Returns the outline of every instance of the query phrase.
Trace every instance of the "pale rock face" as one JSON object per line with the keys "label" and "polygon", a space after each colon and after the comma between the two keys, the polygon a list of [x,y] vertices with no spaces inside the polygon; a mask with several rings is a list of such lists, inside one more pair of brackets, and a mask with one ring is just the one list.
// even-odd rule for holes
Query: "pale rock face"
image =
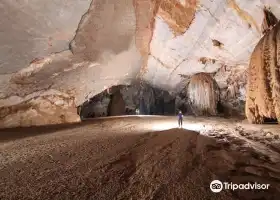
{"label": "pale rock face", "polygon": [[35,126],[48,124],[71,123],[80,121],[79,117],[76,110],[73,98],[69,97],[60,95],[45,95],[37,98],[33,98],[18,104],[7,107],[1,109],[0,115],[1,119],[0,123],[0,127],[8,127],[31,126]]}
{"label": "pale rock face", "polygon": [[[199,72],[206,72],[215,74],[216,81],[223,90],[228,91],[226,96],[231,96],[236,92],[238,98],[243,100],[245,96],[244,87],[245,77],[239,78],[235,77],[233,72],[243,72],[248,66],[250,56],[256,44],[261,38],[261,24],[264,16],[262,8],[269,5],[276,17],[280,18],[280,0],[253,0],[249,1],[235,0],[190,0],[186,1],[170,0],[155,1],[137,0],[92,0],[62,1],[54,3],[44,0],[33,0],[16,2],[5,0],[0,2],[0,15],[1,19],[0,34],[0,111],[9,110],[13,107],[25,104],[30,101],[34,105],[44,110],[44,115],[31,108],[26,111],[20,109],[15,113],[11,112],[6,116],[0,118],[1,126],[22,126],[36,124],[54,123],[49,117],[55,115],[55,122],[62,122],[58,116],[67,108],[74,108],[95,95],[114,85],[129,84],[138,76],[153,86],[176,93],[184,87],[185,78]],[[73,105],[59,100],[52,101],[50,113],[45,112],[45,100],[31,101],[35,99],[42,99],[54,90],[73,98]],[[65,114],[65,121],[75,121],[77,116],[75,111]],[[228,70],[220,72],[225,65]],[[237,82],[233,88],[232,82]],[[55,106],[60,107],[58,112]]]}
{"label": "pale rock face", "polygon": [[[240,1],[236,0],[218,1],[210,1],[202,0],[198,2],[194,20],[188,30],[182,35],[175,37],[172,31],[161,17],[156,17],[155,28],[151,44],[151,54],[148,61],[150,72],[147,76],[147,80],[166,88],[175,90],[180,81],[177,74],[192,75],[201,72],[207,72],[212,73],[217,71],[221,66],[226,65],[232,68],[236,66],[243,65],[248,66],[250,56],[256,44],[262,36],[260,31],[263,18],[263,13],[262,9],[264,5],[270,5],[276,16],[279,17],[280,8],[279,1]],[[214,59],[216,63],[208,63],[204,64],[198,61],[203,57]],[[214,46],[212,40],[216,40],[222,43],[221,47]],[[164,78],[168,83],[161,81]]]}
{"label": "pale rock face", "polygon": [[87,10],[91,1],[92,0],[64,0],[60,1],[32,0],[23,0],[19,1],[1,0],[0,4],[1,26],[0,42],[1,46],[0,51],[0,74],[14,73],[27,66],[30,62],[36,58],[41,58],[46,57],[55,52],[59,52],[65,49],[68,49],[69,43],[75,35],[75,31],[80,21],[81,17]]}

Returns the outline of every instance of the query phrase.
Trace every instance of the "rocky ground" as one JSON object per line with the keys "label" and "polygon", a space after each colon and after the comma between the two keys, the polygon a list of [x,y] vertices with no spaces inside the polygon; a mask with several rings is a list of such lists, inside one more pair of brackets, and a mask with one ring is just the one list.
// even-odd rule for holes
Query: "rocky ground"
{"label": "rocky ground", "polygon": [[[186,118],[183,129],[178,129],[175,117],[143,117],[130,117],[98,119],[70,125],[60,125],[41,127],[0,130],[0,199],[60,199],[109,199],[192,199],[196,200],[205,199],[279,199],[280,193],[280,142],[278,125],[250,125],[242,121],[217,118]],[[209,187],[210,182],[215,179],[236,183],[258,182],[270,185],[268,190],[258,190],[250,191],[238,190],[234,191],[224,190],[219,193],[212,193]]]}

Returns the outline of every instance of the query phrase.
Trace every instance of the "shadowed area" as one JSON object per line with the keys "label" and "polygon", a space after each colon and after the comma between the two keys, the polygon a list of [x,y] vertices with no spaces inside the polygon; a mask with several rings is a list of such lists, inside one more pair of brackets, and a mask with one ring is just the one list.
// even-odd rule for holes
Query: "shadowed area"
{"label": "shadowed area", "polygon": [[[270,147],[266,144],[279,144],[278,128],[270,124],[267,129],[237,122],[233,120],[228,120],[216,118],[185,118],[183,129],[177,129],[177,122],[175,117],[133,116],[131,117],[120,117],[102,118],[91,120],[78,124],[48,127],[37,127],[17,129],[2,129],[0,135],[11,134],[12,138],[1,138],[0,147],[0,199],[277,199],[280,194],[280,162],[279,149]],[[216,194],[210,191],[209,184],[214,179],[230,182],[238,183],[257,182],[263,184],[270,184],[269,189],[260,191],[254,190],[249,191],[241,190],[232,191],[226,190]],[[26,138],[18,138],[12,135],[17,133],[25,134]]]}

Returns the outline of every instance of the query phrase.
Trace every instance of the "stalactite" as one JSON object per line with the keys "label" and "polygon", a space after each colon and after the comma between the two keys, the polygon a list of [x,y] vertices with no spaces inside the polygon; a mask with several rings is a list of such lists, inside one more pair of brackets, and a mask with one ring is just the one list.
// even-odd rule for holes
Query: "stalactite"
{"label": "stalactite", "polygon": [[193,75],[190,80],[188,87],[188,94],[193,111],[196,115],[216,115],[217,113],[217,104],[219,100],[219,90],[218,86],[216,82],[209,74],[205,73],[200,73]]}
{"label": "stalactite", "polygon": [[280,120],[280,76],[279,72],[280,60],[280,23],[279,23],[262,38],[256,46],[251,56],[248,74],[247,92],[246,103],[246,107],[245,111],[249,122],[254,123],[263,123],[265,118],[275,119]]}

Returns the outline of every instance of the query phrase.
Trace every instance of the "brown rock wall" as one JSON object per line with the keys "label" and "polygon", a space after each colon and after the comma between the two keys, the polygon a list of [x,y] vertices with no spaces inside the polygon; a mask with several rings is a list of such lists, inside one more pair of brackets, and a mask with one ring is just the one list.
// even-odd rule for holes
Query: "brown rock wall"
{"label": "brown rock wall", "polygon": [[263,123],[265,118],[269,118],[276,119],[280,120],[280,76],[279,72],[280,60],[280,22],[275,27],[262,38],[257,45],[254,50],[251,57],[248,73],[249,74],[248,79],[247,89],[246,108],[245,112],[248,119],[251,123]]}
{"label": "brown rock wall", "polygon": [[51,124],[70,123],[79,121],[80,119],[77,113],[77,110],[74,103],[74,99],[69,97],[69,98],[62,96],[49,95],[47,96],[42,96],[28,100],[19,104],[14,105],[5,107],[1,107],[0,112],[0,128],[11,127],[23,127],[43,125],[47,124]]}

